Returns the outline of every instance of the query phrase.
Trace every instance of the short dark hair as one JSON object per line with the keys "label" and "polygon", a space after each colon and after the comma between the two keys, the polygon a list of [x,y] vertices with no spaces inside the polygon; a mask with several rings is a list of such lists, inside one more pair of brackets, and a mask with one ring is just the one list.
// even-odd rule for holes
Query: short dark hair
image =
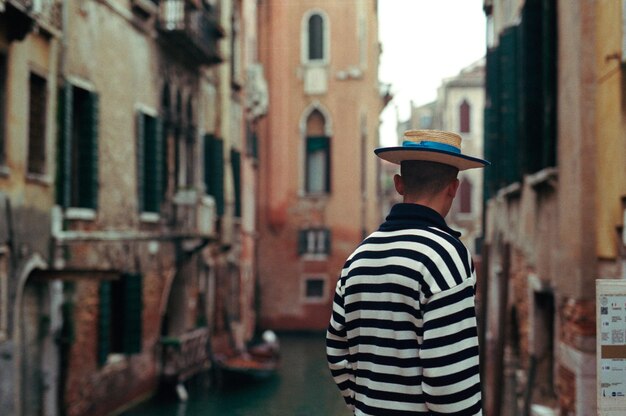
{"label": "short dark hair", "polygon": [[401,162],[401,175],[403,179],[405,193],[417,197],[430,196],[435,195],[457,178],[458,173],[458,169],[449,165],[427,161],[406,160]]}

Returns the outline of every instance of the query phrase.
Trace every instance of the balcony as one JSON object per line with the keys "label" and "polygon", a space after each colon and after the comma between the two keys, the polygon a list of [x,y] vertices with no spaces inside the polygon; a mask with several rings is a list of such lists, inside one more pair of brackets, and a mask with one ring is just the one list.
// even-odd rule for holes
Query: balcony
{"label": "balcony", "polygon": [[197,9],[189,0],[164,0],[159,3],[158,29],[162,41],[174,50],[179,50],[198,64],[209,65],[220,63],[223,61],[219,54],[218,41],[224,36],[223,31],[214,12],[207,9]]}
{"label": "balcony", "polygon": [[162,338],[161,343],[163,350],[163,375],[166,380],[171,382],[178,383],[187,379],[196,374],[209,368],[211,364],[210,355],[210,334],[208,328],[200,328],[177,337],[166,337]]}
{"label": "balcony", "polygon": [[24,39],[26,35],[38,27],[41,33],[50,36],[60,37],[62,29],[62,1],[58,0],[7,0],[4,4],[4,8],[0,7],[0,15],[4,14],[7,27],[7,35],[9,41],[20,41]]}
{"label": "balcony", "polygon": [[216,219],[216,210],[214,198],[212,196],[201,194],[196,189],[179,189],[174,196],[173,201],[175,208],[176,225],[179,231],[191,235],[204,236],[208,238],[215,236],[216,229],[215,225]]}

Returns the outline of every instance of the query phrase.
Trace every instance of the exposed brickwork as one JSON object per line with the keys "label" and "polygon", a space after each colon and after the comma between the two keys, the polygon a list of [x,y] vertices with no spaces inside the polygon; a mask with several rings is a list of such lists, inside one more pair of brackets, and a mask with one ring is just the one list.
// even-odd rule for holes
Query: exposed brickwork
{"label": "exposed brickwork", "polygon": [[559,400],[560,416],[571,416],[576,415],[576,378],[574,373],[562,366],[559,366],[557,383],[559,392]]}
{"label": "exposed brickwork", "polygon": [[561,309],[561,317],[562,321],[560,337],[562,342],[576,348],[581,349],[583,339],[595,338],[596,333],[595,304],[595,300],[581,300],[567,299],[564,303]]}

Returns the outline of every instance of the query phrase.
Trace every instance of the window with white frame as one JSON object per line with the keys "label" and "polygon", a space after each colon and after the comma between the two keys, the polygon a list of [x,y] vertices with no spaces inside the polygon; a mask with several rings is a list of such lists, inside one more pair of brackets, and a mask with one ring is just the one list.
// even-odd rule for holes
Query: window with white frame
{"label": "window with white frame", "polygon": [[46,131],[47,99],[47,82],[45,78],[31,72],[29,82],[29,106],[28,139],[28,154],[27,169],[29,174],[42,175],[46,174]]}
{"label": "window with white frame", "polygon": [[326,298],[326,278],[323,276],[305,276],[303,284],[303,297],[305,301],[311,302],[315,302],[324,301]]}
{"label": "window with white frame", "polygon": [[304,229],[299,231],[299,254],[304,255],[325,256],[330,254],[331,244],[331,233],[329,229],[325,228],[311,228],[309,229]]}
{"label": "window with white frame", "polygon": [[149,114],[144,111],[138,111],[136,116],[137,142],[137,173],[138,195],[138,206],[140,212],[159,213],[163,193],[161,187],[163,183],[163,174],[162,170],[164,169],[162,136],[160,119],[153,114]]}
{"label": "window with white frame", "polygon": [[307,55],[309,61],[316,61],[323,60],[325,52],[324,49],[324,20],[320,14],[312,14],[308,20],[308,51]]}
{"label": "window with white frame", "polygon": [[305,192],[308,194],[325,194],[330,193],[331,189],[330,165],[331,161],[331,149],[330,138],[325,134],[326,126],[326,120],[319,110],[313,110],[307,119],[305,143]]}
{"label": "window with white frame", "polygon": [[471,114],[471,106],[467,100],[463,100],[459,107],[459,121],[460,119],[459,131],[462,133],[469,133],[471,130],[471,122],[470,118]]}

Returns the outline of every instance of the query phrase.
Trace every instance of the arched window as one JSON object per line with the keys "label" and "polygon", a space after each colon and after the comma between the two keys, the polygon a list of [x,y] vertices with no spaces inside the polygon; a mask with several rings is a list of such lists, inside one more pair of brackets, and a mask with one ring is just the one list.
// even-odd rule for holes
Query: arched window
{"label": "arched window", "polygon": [[325,134],[326,130],[325,127],[326,121],[322,113],[317,110],[313,110],[307,119],[306,124],[306,131],[305,144],[306,148],[305,165],[305,189],[306,193],[311,194],[330,193],[330,138]]}
{"label": "arched window", "polygon": [[470,133],[470,123],[471,107],[467,100],[463,100],[459,108],[460,128],[460,133]]}
{"label": "arched window", "polygon": [[301,62],[304,64],[326,64],[329,60],[330,45],[329,44],[329,33],[330,27],[328,17],[324,11],[318,9],[314,9],[307,12],[303,15],[301,23]]}
{"label": "arched window", "polygon": [[324,22],[322,16],[319,14],[314,14],[309,17],[308,24],[308,60],[312,61],[315,60],[320,60],[324,59]]}
{"label": "arched window", "polygon": [[459,187],[459,212],[464,214],[468,214],[472,212],[472,183],[466,178],[462,178]]}

